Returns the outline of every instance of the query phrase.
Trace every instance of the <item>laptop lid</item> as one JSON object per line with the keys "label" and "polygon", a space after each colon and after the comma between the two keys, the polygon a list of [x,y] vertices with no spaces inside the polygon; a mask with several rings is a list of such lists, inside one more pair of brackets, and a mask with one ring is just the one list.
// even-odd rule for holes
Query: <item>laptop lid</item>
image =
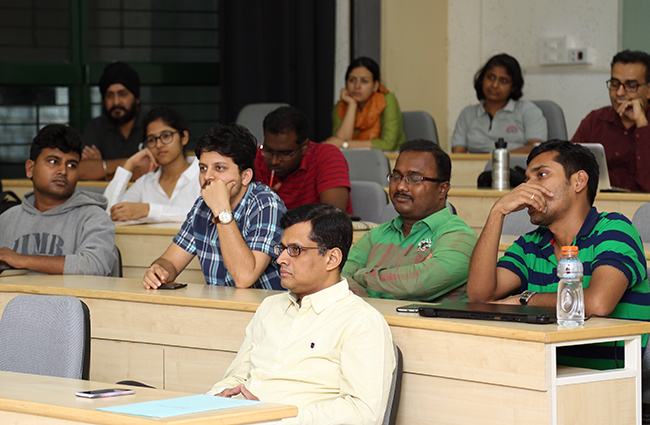
{"label": "laptop lid", "polygon": [[556,322],[556,312],[554,307],[539,307],[524,305],[489,304],[466,302],[448,302],[437,305],[425,306],[421,306],[418,311],[421,316],[430,317],[461,318],[465,319],[486,320],[494,320],[540,324],[547,324]]}
{"label": "laptop lid", "polygon": [[596,159],[599,167],[599,183],[598,185],[599,191],[629,192],[629,190],[613,187],[611,186],[605,152],[603,145],[599,143],[581,143],[581,145],[585,147],[593,153]]}

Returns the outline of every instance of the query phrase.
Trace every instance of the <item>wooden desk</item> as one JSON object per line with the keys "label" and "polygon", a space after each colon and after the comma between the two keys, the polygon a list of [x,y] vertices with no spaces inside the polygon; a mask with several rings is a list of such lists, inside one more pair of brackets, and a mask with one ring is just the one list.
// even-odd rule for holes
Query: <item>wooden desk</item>
{"label": "wooden desk", "polygon": [[[449,193],[448,200],[456,207],[458,215],[479,234],[486,221],[490,210],[493,205],[505,192],[489,189],[478,189],[463,187],[455,187],[452,185]],[[597,194],[594,204],[599,212],[619,212],[631,219],[639,206],[650,201],[650,193],[605,193],[601,192]]]}
{"label": "wooden desk", "polygon": [[[123,265],[123,276],[127,278],[142,279],[146,270],[154,260],[160,257],[172,242],[173,238],[178,232],[183,223],[167,223],[145,224],[121,226],[116,222],[116,232],[115,243],[121,252]],[[187,283],[206,283],[198,259],[195,257],[177,279],[177,281]],[[353,236],[353,242],[357,241],[367,230],[355,230]]]}
{"label": "wooden desk", "polygon": [[[183,223],[162,223],[121,226],[116,222],[116,232],[115,243],[121,252],[123,267],[123,274],[125,278],[142,279],[146,270],[152,262],[161,256],[172,242],[173,238],[178,232]],[[176,280],[185,283],[206,283],[199,261],[196,256]]]}
{"label": "wooden desk", "polygon": [[268,403],[246,407],[218,410],[159,419],[154,419],[113,413],[96,410],[98,408],[188,396],[193,395],[188,393],[136,387],[135,395],[90,400],[74,396],[75,392],[115,387],[115,384],[8,372],[0,372],[0,424],[50,424],[54,425],[77,424],[165,425],[252,424],[280,424],[281,419],[297,416],[297,407]]}
{"label": "wooden desk", "polygon": [[[555,325],[533,325],[514,323],[424,318],[412,314],[395,312],[395,308],[406,303],[402,301],[370,299],[369,303],[376,307],[388,321],[395,341],[402,351],[404,360],[404,374],[398,424],[523,424],[622,423],[640,423],[640,402],[641,334],[650,332],[650,323],[596,318],[589,320],[583,328],[564,330]],[[174,291],[146,291],[137,280],[93,277],[26,275],[0,278],[0,310],[13,297],[22,293],[73,295],[82,298],[90,308],[92,321],[91,379],[108,382],[134,378],[168,390],[203,393],[220,379],[241,344],[245,328],[262,299],[276,291],[246,290],[190,284],[186,289]],[[625,340],[625,369],[609,371],[576,370],[556,366],[556,347],[592,343],[606,340]]]}

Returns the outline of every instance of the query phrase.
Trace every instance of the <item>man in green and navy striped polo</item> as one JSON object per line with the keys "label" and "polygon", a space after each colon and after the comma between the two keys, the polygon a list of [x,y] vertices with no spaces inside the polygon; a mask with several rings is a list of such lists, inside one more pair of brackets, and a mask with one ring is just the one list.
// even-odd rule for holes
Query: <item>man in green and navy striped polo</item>
{"label": "man in green and navy striped polo", "polygon": [[477,239],[473,230],[457,215],[452,215],[445,204],[450,185],[451,161],[448,155],[431,140],[413,140],[400,145],[400,153],[392,173],[388,176],[390,183],[390,198],[399,216],[366,233],[351,249],[342,272],[353,288],[357,282],[369,297],[425,301],[467,301],[466,287],[469,259]]}
{"label": "man in green and navy striped polo", "polygon": [[[528,158],[527,181],[500,198],[492,208],[471,259],[468,284],[468,295],[472,301],[486,302],[493,301],[514,304],[524,303],[537,306],[555,306],[558,281],[556,269],[562,246],[578,245],[580,258],[584,266],[584,296],[586,316],[596,315],[639,320],[650,320],[650,290],[647,277],[646,261],[639,233],[626,217],[618,213],[599,213],[593,205],[597,190],[599,170],[594,156],[585,147],[565,141],[551,140],[533,149]],[[582,346],[557,352],[562,364],[601,369],[622,367],[623,349],[619,342],[617,352],[613,344]],[[506,214],[528,208],[531,222],[539,227],[519,238],[495,264],[502,226]],[[643,347],[647,341],[647,335],[643,336]],[[521,297],[521,291],[528,291]]]}

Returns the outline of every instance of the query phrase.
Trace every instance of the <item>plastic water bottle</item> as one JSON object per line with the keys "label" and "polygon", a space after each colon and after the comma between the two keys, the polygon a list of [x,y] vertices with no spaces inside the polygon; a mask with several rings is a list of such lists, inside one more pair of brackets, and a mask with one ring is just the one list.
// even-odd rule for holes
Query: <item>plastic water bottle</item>
{"label": "plastic water bottle", "polygon": [[510,179],[509,170],[510,172],[509,161],[510,157],[507,148],[507,143],[503,138],[499,138],[495,144],[495,149],[492,153],[492,188],[498,190],[505,190],[509,189],[509,177]]}
{"label": "plastic water bottle", "polygon": [[583,265],[578,256],[578,247],[574,246],[562,246],[562,258],[558,261],[557,274],[560,279],[558,286],[556,311],[558,325],[566,327],[577,327],[583,325],[585,316],[584,298],[582,282],[583,276]]}

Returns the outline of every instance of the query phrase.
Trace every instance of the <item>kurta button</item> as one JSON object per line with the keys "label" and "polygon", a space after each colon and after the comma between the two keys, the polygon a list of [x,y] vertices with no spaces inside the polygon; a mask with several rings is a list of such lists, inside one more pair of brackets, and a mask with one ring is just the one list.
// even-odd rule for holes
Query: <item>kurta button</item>
{"label": "kurta button", "polygon": [[628,135],[628,131],[624,131],[624,135]]}

